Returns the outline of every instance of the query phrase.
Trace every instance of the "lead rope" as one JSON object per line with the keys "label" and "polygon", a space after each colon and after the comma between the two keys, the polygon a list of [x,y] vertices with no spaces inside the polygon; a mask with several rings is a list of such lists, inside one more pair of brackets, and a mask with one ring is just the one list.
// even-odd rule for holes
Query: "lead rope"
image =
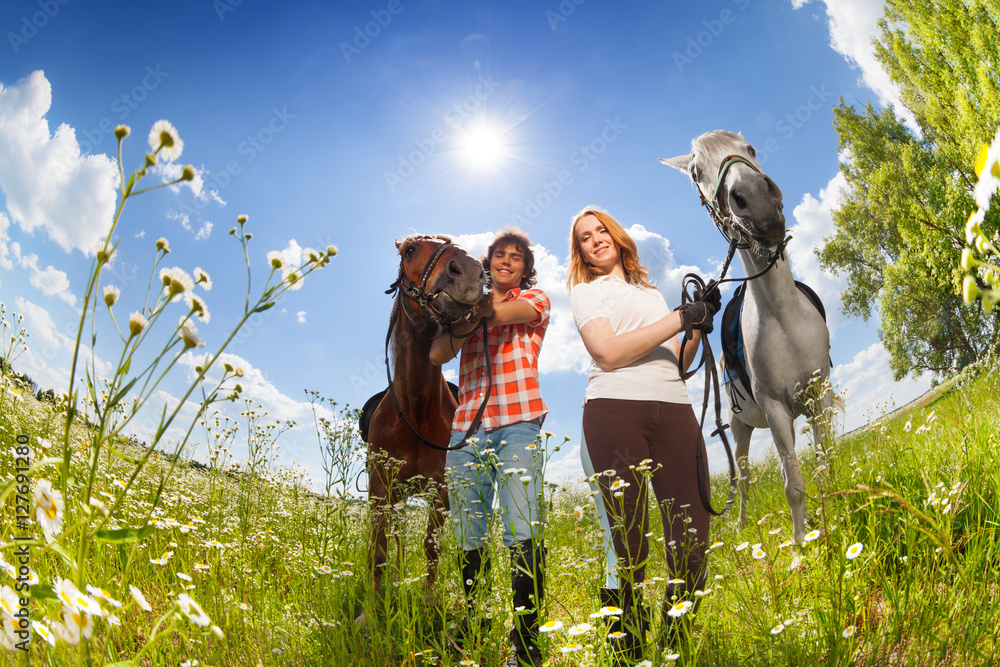
{"label": "lead rope", "polygon": [[[385,343],[385,359],[389,393],[396,408],[397,414],[402,422],[419,441],[424,445],[440,451],[454,451],[465,447],[469,439],[478,429],[493,387],[492,370],[492,365],[489,355],[489,348],[487,318],[483,317],[479,323],[481,330],[485,352],[484,358],[487,371],[488,385],[485,396],[470,426],[463,439],[456,446],[441,446],[426,439],[407,419],[403,411],[396,394],[389,364],[389,345],[398,314],[398,309],[393,309]],[[405,299],[401,295],[400,300],[405,303]]]}
{"label": "lead rope", "polygon": [[[716,511],[711,504],[705,445],[703,441],[698,448],[696,463],[698,471],[699,491],[703,507],[713,516],[721,516],[731,508],[734,502],[738,481],[734,457],[725,431],[730,426],[722,421],[721,395],[716,364],[707,335],[702,335],[702,357],[695,369],[682,374],[682,379],[686,381],[695,375],[703,365],[706,369],[705,395],[700,423],[700,431],[703,430],[709,401],[713,391],[715,399],[716,429],[709,436],[720,436],[726,452],[730,473],[730,493],[724,508],[720,511]],[[699,274],[686,273],[682,286],[681,300],[683,306],[694,300],[688,294],[688,285],[693,285],[702,295],[706,295],[723,283],[732,282],[740,282],[745,283],[763,276],[767,272],[783,257],[785,247],[791,238],[790,234],[776,248],[767,266],[756,274],[743,278],[725,278],[739,243],[738,239],[730,239],[730,246],[718,280],[711,280],[706,284]],[[683,362],[685,346],[689,339],[686,332],[681,344],[680,361]]]}

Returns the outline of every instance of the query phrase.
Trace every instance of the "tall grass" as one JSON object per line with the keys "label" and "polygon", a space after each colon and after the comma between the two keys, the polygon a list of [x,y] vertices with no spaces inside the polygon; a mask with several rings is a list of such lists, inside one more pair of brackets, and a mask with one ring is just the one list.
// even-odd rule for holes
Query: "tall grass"
{"label": "tall grass", "polygon": [[[713,523],[708,590],[689,630],[667,652],[650,645],[646,658],[656,663],[720,665],[991,665],[1000,660],[996,644],[998,527],[997,506],[1000,470],[995,462],[1000,426],[994,399],[1000,389],[1000,374],[982,366],[944,384],[933,402],[879,420],[836,442],[829,461],[834,473],[824,496],[809,498],[810,540],[801,547],[791,544],[791,525],[775,460],[754,466],[748,527],[741,531],[731,514]],[[219,462],[206,468],[174,464],[172,457],[154,452],[147,467],[125,495],[123,519],[137,521],[149,515],[153,530],[139,542],[137,557],[125,544],[93,543],[87,546],[88,581],[125,607],[99,602],[118,622],[97,624],[88,651],[93,665],[129,660],[144,650],[140,664],[277,665],[362,665],[500,663],[507,655],[506,635],[513,622],[500,528],[491,532],[495,569],[487,589],[494,622],[467,654],[458,653],[450,640],[463,609],[454,539],[448,530],[441,534],[442,572],[436,592],[439,604],[424,601],[422,542],[427,506],[420,500],[405,508],[399,536],[407,550],[402,573],[391,558],[382,596],[372,596],[368,568],[366,506],[345,493],[345,478],[322,496],[309,492],[302,472],[273,466],[266,473]],[[543,620],[561,621],[562,629],[542,635],[551,665],[608,664],[601,622],[592,618],[605,574],[600,529],[585,490],[547,486],[548,583]],[[10,470],[15,433],[30,433],[36,445],[57,435],[61,418],[56,409],[17,392],[17,382],[3,378],[0,462]],[[179,623],[169,640],[152,643],[152,619],[176,613],[178,595],[194,597],[224,636],[192,632]],[[149,453],[125,441],[118,443],[124,456],[104,458],[94,484],[98,498],[116,496],[134,458]],[[52,647],[36,635],[22,664],[75,664],[81,649],[59,641]],[[31,564],[42,591],[66,568],[57,552],[39,551]],[[653,555],[645,601],[658,601],[663,592],[663,560]],[[31,619],[45,625],[59,617],[45,595],[31,606]],[[122,574],[129,568],[129,582],[141,590],[153,611],[144,611],[132,601]],[[351,621],[364,605],[377,610],[377,621],[358,631]],[[812,447],[799,449],[803,470],[817,468]],[[653,522],[653,544],[663,546],[661,528]],[[592,627],[576,637],[566,631],[583,623]],[[563,654],[559,649],[577,644],[583,648]],[[721,495],[726,480],[712,480]],[[44,454],[59,458],[55,443]]]}

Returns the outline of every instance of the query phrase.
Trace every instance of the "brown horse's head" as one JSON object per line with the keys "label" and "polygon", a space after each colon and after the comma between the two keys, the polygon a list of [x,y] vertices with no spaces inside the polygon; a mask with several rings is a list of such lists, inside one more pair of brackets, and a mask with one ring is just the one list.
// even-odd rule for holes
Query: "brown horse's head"
{"label": "brown horse's head", "polygon": [[404,297],[410,299],[410,306],[416,311],[433,320],[446,323],[456,321],[469,314],[483,295],[486,278],[482,264],[447,237],[416,235],[395,242],[401,258],[400,265],[399,287]]}

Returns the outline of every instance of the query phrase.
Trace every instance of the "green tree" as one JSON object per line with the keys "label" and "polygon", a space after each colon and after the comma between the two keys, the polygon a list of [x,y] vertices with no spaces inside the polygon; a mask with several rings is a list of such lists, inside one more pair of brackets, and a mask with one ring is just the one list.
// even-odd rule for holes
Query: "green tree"
{"label": "green tree", "polygon": [[[875,53],[901,91],[901,98],[919,125],[919,136],[906,127],[891,108],[878,110],[869,103],[860,111],[841,102],[834,111],[841,152],[847,156],[841,167],[847,182],[840,208],[833,213],[836,231],[817,254],[823,267],[847,275],[848,285],[843,297],[844,313],[868,319],[876,308],[881,314],[881,337],[889,353],[895,378],[930,371],[942,376],[973,362],[996,344],[999,331],[995,317],[963,302],[960,257],[965,242],[964,225],[974,207],[972,192],[976,179],[972,162],[980,145],[989,139],[1000,120],[1000,98],[997,82],[1000,60],[997,44],[998,2],[987,0],[888,0]],[[995,213],[983,224],[984,230],[997,230]]]}

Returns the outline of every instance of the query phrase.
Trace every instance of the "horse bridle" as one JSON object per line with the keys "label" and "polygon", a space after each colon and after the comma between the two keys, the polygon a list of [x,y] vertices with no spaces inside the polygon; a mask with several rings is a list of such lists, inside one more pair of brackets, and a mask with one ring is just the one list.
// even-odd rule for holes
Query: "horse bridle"
{"label": "horse bridle", "polygon": [[[732,154],[724,158],[719,168],[711,199],[707,199],[697,184],[702,205],[707,208],[716,226],[727,241],[737,249],[747,249],[771,265],[783,256],[784,250],[791,237],[787,237],[773,250],[761,243],[760,237],[751,231],[727,209],[724,201],[718,196],[728,170],[735,164],[742,163],[761,175],[763,173],[753,162],[740,155]],[[737,232],[737,238],[733,239],[728,230]]]}
{"label": "horse bridle", "polygon": [[[451,336],[456,338],[460,337],[451,333],[451,327],[457,320],[445,321],[445,314],[432,306],[439,293],[429,294],[426,290],[426,284],[436,265],[446,250],[456,244],[448,239],[439,239],[443,241],[427,261],[421,273],[419,284],[413,282],[406,274],[401,260],[397,280],[385,291],[386,295],[400,291],[399,299],[408,318],[412,322],[423,319],[411,309],[404,297],[412,298],[431,315],[429,319],[438,326],[446,325]],[[425,438],[406,418],[395,391],[389,361],[389,347],[399,311],[395,307],[391,314],[385,344],[385,361],[388,384],[388,390],[396,409],[397,415],[410,432],[424,445],[440,451],[453,451],[465,447],[471,437],[478,429],[493,387],[492,366],[489,357],[489,349],[487,317],[481,318],[478,324],[481,330],[485,352],[484,358],[487,369],[488,385],[482,402],[464,438],[455,447],[438,445]]]}
{"label": "horse bridle", "polygon": [[[433,305],[440,293],[430,294],[426,291],[427,282],[441,257],[451,247],[455,245],[453,241],[441,238],[442,242],[427,261],[421,273],[419,283],[414,283],[406,274],[401,261],[397,280],[386,290],[386,294],[392,294],[398,289],[405,295],[417,301],[420,306],[431,314],[430,319],[436,324],[441,324],[445,317],[444,313]],[[420,318],[403,299],[403,304],[411,321]]]}

